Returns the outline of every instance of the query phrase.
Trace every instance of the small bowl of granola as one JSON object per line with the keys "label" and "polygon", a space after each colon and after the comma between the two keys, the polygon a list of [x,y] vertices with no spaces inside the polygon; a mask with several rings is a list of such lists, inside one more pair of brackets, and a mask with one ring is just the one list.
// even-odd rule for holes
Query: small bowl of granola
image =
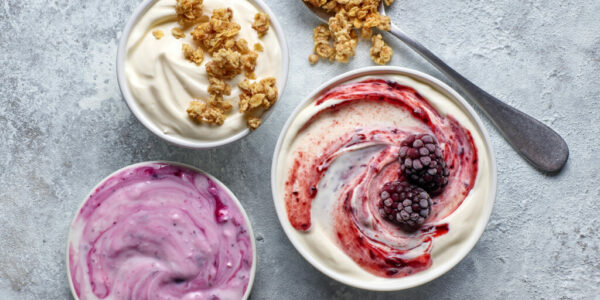
{"label": "small bowl of granola", "polygon": [[218,147],[240,139],[259,127],[268,117],[285,86],[288,72],[289,53],[283,31],[274,14],[262,0],[145,0],[135,11],[123,31],[117,54],[117,73],[120,89],[130,110],[145,127],[164,140],[183,147],[198,149]]}

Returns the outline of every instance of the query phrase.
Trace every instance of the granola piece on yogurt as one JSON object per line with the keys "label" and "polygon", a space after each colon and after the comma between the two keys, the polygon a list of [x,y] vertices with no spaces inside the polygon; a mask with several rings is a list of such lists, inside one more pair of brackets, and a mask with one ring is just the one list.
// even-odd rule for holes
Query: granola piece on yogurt
{"label": "granola piece on yogurt", "polygon": [[157,30],[152,31],[153,36],[158,40],[160,40],[163,36],[164,38],[164,32],[161,30],[157,29]]}
{"label": "granola piece on yogurt", "polygon": [[264,36],[267,32],[269,28],[270,22],[269,16],[265,13],[264,12],[260,12],[255,15],[254,19],[254,23],[252,24],[252,28],[258,33],[259,37],[260,37]]}
{"label": "granola piece on yogurt", "polygon": [[247,124],[249,128],[253,130],[258,128],[261,125],[262,121],[260,118],[256,117],[251,117],[247,118]]}
{"label": "granola piece on yogurt", "polygon": [[274,104],[278,96],[278,90],[276,86],[276,79],[272,77],[268,77],[259,81],[251,82],[247,79],[244,80],[238,85],[242,92],[240,96],[239,106],[242,113],[246,113],[256,109],[268,109]]}
{"label": "granola piece on yogurt", "polygon": [[172,29],[171,32],[174,38],[175,37],[177,39],[185,38],[185,34],[182,28],[176,27]]}
{"label": "granola piece on yogurt", "polygon": [[235,45],[235,39],[242,27],[237,23],[233,22],[233,12],[231,8],[224,8],[222,9],[215,9],[209,21],[198,25],[194,29],[191,34],[195,40],[199,42],[211,55],[219,50],[231,48]]}
{"label": "granola piece on yogurt", "polygon": [[190,102],[190,104],[187,110],[188,116],[195,121],[199,123],[219,125],[222,125],[225,121],[226,117],[226,113],[230,111],[232,107],[230,103],[223,101],[216,101],[212,100],[207,102],[194,100]]}
{"label": "granola piece on yogurt", "polygon": [[203,0],[177,0],[175,8],[177,16],[178,23],[183,26],[197,23],[203,16],[203,12],[202,8]]}
{"label": "granola piece on yogurt", "polygon": [[261,80],[252,82],[247,78],[242,81],[238,85],[242,92],[239,97],[239,101],[238,105],[241,113],[244,113],[247,120],[247,126],[252,130],[258,128],[262,123],[261,118],[265,111],[269,109],[276,101],[278,96],[278,90],[276,84],[276,79],[272,77],[268,77]]}
{"label": "granola piece on yogurt", "polygon": [[187,44],[182,44],[182,51],[185,58],[199,66],[201,65],[204,59],[204,53],[202,49],[200,48],[194,49],[191,45]]}
{"label": "granola piece on yogurt", "polygon": [[208,93],[212,95],[219,96],[222,98],[223,95],[231,95],[231,86],[227,83],[224,80],[213,77],[209,77],[209,82]]}
{"label": "granola piece on yogurt", "polygon": [[213,60],[206,64],[206,71],[209,76],[221,79],[230,80],[242,72],[242,65],[241,60],[242,54],[236,51],[229,49],[221,49],[212,56]]}

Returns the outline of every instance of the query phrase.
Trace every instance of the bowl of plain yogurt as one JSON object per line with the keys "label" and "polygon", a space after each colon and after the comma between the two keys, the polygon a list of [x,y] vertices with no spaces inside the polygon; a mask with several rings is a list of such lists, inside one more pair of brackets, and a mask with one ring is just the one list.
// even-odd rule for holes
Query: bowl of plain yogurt
{"label": "bowl of plain yogurt", "polygon": [[[212,54],[204,47],[202,63],[197,64],[187,59],[182,50],[183,43],[201,49],[202,45],[191,36],[198,24],[180,24],[176,12],[178,0],[145,0],[134,12],[124,29],[119,44],[117,58],[117,72],[119,87],[128,106],[137,119],[150,131],[165,141],[184,147],[197,149],[217,147],[239,140],[253,131],[249,128],[247,115],[240,111],[239,98],[243,92],[238,86],[247,76],[243,73],[225,82],[231,87],[229,93],[222,99],[233,107],[227,111],[225,121],[218,125],[199,122],[191,118],[187,111],[192,101],[202,101],[206,103],[211,96],[209,92],[210,80],[205,66],[212,61]],[[256,67],[250,79],[258,81],[265,78],[274,78],[280,96],[285,88],[288,72],[289,56],[287,44],[283,31],[275,15],[262,0],[204,0],[201,5],[204,22],[209,19],[214,12],[220,9],[229,9],[233,15],[233,21],[241,27],[234,39],[246,41],[250,49],[257,52]],[[252,27],[257,13],[265,13],[269,18],[269,28],[266,34],[259,34]],[[262,122],[266,121],[273,109],[272,106],[261,115]],[[172,31],[179,30],[177,34]]]}
{"label": "bowl of plain yogurt", "polygon": [[256,247],[250,222],[238,199],[226,186],[210,175],[196,168],[183,164],[168,162],[145,162],[126,167],[112,174],[100,182],[83,201],[74,218],[69,230],[66,254],[67,273],[73,297],[80,300],[103,299],[247,299],[251,291],[256,269]]}
{"label": "bowl of plain yogurt", "polygon": [[[280,135],[273,157],[271,178],[274,202],[280,222],[288,238],[302,256],[318,270],[337,281],[359,288],[378,291],[396,291],[422,285],[444,274],[460,262],[473,248],[482,234],[491,215],[497,185],[496,162],[486,129],[470,105],[457,93],[441,81],[418,71],[396,67],[368,67],[341,75],[322,85],[301,102],[289,118]],[[443,156],[446,180],[441,190],[427,191],[403,171],[414,166],[401,158],[407,151],[407,140],[411,141],[408,147],[416,148],[414,168],[422,169],[423,165],[434,166],[429,155]],[[388,189],[410,185],[411,191],[399,189],[393,194]],[[419,176],[437,175],[435,168],[430,168]],[[427,141],[432,149],[426,150],[422,141]],[[408,229],[401,224],[419,224]],[[415,136],[429,136],[416,142]],[[422,202],[410,202],[419,198]]]}

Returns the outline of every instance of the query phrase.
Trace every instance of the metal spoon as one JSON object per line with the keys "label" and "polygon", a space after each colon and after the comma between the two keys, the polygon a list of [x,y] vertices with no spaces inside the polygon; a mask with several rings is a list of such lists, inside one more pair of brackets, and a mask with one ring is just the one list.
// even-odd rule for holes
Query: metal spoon
{"label": "metal spoon", "polygon": [[[565,141],[554,131],[546,125],[526,114],[504,103],[480,88],[458,73],[421,44],[408,36],[392,23],[390,32],[441,71],[459,87],[483,111],[518,153],[539,170],[550,173],[555,173],[561,170],[566,163],[569,155],[569,150]],[[303,1],[308,8],[326,24],[331,15],[323,9],[315,7],[308,3]],[[385,15],[385,8],[382,0],[379,6],[380,15]]]}

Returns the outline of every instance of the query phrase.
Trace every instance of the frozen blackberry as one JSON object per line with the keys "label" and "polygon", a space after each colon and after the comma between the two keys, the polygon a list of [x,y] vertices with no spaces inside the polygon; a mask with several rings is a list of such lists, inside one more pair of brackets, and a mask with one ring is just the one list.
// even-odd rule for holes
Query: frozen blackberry
{"label": "frozen blackberry", "polygon": [[445,162],[443,152],[435,138],[429,134],[420,134],[418,135],[411,135],[402,141],[399,153],[399,161],[401,165],[401,169],[406,179],[424,189],[434,195],[440,193],[448,183],[449,171]]}
{"label": "frozen blackberry", "polygon": [[415,230],[431,215],[432,207],[432,200],[428,193],[424,190],[407,182],[395,181],[384,184],[381,190],[380,195],[379,211],[382,217],[391,222],[409,230]]}

